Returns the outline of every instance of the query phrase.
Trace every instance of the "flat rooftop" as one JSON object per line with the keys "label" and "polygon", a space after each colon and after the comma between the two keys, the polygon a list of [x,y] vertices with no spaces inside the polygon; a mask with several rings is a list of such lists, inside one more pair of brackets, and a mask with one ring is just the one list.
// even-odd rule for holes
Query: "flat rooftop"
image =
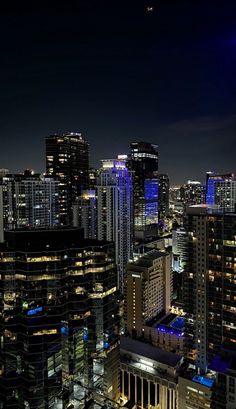
{"label": "flat rooftop", "polygon": [[0,244],[0,250],[6,252],[14,251],[31,252],[40,252],[44,251],[48,252],[66,249],[80,249],[88,247],[102,247],[112,243],[105,241],[101,241],[88,239],[84,239],[84,233],[83,229],[70,227],[63,227],[65,228],[57,227],[59,228],[43,229],[22,229],[5,231],[4,236],[5,242]]}
{"label": "flat rooftop", "polygon": [[162,252],[158,250],[154,249],[146,253],[137,260],[131,263],[129,263],[127,269],[129,270],[133,270],[131,269],[137,266],[140,267],[150,267],[153,265],[153,261],[159,258],[164,256],[166,253],[167,252]]}
{"label": "flat rooftop", "polygon": [[182,356],[169,352],[165,351],[160,348],[129,338],[130,337],[121,336],[121,340],[120,347],[121,351],[126,352],[133,353],[152,360],[171,367],[175,368],[180,364],[182,360]]}

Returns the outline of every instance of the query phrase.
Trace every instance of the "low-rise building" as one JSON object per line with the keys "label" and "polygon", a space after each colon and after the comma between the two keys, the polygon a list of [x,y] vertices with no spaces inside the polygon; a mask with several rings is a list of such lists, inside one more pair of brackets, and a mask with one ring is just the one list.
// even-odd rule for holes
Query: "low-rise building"
{"label": "low-rise building", "polygon": [[166,409],[175,409],[177,406],[177,381],[179,371],[183,362],[183,358],[179,355],[164,351],[161,349],[127,337],[121,337],[121,398],[125,401],[129,401],[131,406],[135,405],[140,408],[148,407],[152,406],[157,408]]}

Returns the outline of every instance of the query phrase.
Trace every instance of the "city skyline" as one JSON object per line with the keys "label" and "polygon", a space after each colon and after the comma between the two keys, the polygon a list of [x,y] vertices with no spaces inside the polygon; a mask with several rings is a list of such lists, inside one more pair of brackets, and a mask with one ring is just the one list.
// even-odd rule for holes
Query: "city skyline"
{"label": "city skyline", "polygon": [[[40,171],[45,171],[44,152],[45,137],[55,132],[61,133],[69,131],[82,132],[89,141],[91,150],[90,159],[91,166],[98,166],[100,159],[114,157],[119,153],[128,153],[130,143],[136,141],[147,141],[158,145],[160,153],[160,172],[169,174],[171,185],[183,183],[188,179],[205,179],[205,172],[210,170],[221,172],[235,171],[234,157],[235,137],[235,35],[234,20],[236,4],[211,1],[192,4],[186,1],[176,2],[172,0],[154,2],[140,1],[138,5],[132,1],[115,3],[112,8],[110,2],[50,2],[50,6],[46,4],[25,2],[11,10],[6,5],[1,17],[1,26],[4,42],[2,51],[3,61],[1,68],[3,81],[1,109],[2,115],[2,147],[0,157],[0,167],[9,169],[13,172],[22,170],[27,167]],[[148,11],[150,3],[153,9]]]}
{"label": "city skyline", "polygon": [[1,52],[1,77],[0,224],[0,409],[236,409],[236,165],[235,161],[236,135],[236,0],[118,0],[68,0],[32,1],[5,3],[0,12]]}

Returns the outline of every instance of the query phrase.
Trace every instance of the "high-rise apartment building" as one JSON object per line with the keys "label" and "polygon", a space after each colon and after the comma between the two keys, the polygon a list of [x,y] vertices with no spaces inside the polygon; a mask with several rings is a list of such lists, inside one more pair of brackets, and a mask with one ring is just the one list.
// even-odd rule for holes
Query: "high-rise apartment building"
{"label": "high-rise apartment building", "polygon": [[79,197],[82,191],[88,188],[89,153],[89,145],[86,139],[81,133],[75,133],[71,132],[60,135],[51,135],[46,138],[46,172],[59,180],[60,217],[61,225],[67,225],[72,224],[72,205],[78,196]]}
{"label": "high-rise apartment building", "polygon": [[140,337],[144,335],[145,325],[152,320],[161,312],[167,313],[170,310],[172,295],[171,255],[168,253],[155,250],[151,250],[143,255],[136,261],[128,264],[127,269],[127,276],[125,290],[125,317],[127,332],[133,337]]}
{"label": "high-rise apartment building", "polygon": [[133,236],[132,209],[132,178],[125,161],[116,159],[112,160],[103,160],[98,179],[97,190],[98,230],[98,239],[110,241],[115,243],[116,264],[118,268],[119,286],[122,293],[123,291],[124,281],[127,263],[132,257]]}
{"label": "high-rise apartment building", "polygon": [[119,325],[117,295],[117,272],[114,260],[114,248],[112,244],[83,239],[82,231],[78,229],[54,230],[8,231],[5,235],[5,243],[1,245],[0,268],[0,300],[1,304],[0,333],[1,346],[0,353],[0,407],[6,409],[43,409],[63,407],[69,407],[69,402],[76,400],[86,404],[86,400],[99,398],[100,404],[104,398],[116,400],[118,396],[119,380]]}
{"label": "high-rise apartment building", "polygon": [[97,199],[95,190],[84,190],[81,195],[76,201],[73,205],[73,227],[79,227],[84,229],[84,238],[96,239],[97,235]]}
{"label": "high-rise apartment building", "polygon": [[223,210],[227,212],[234,212],[236,209],[236,180],[234,180],[228,179],[216,184],[215,187],[215,204],[217,205]]}
{"label": "high-rise apartment building", "polygon": [[216,191],[218,186],[222,183],[229,182],[234,180],[234,175],[233,173],[221,174],[217,174],[213,172],[207,172],[206,175],[206,198],[205,203],[209,205],[219,204],[219,193],[218,196],[218,202],[217,204],[216,197]]}
{"label": "high-rise apartment building", "polygon": [[48,176],[44,176],[37,174],[30,170],[26,170],[23,174],[7,174],[1,178],[3,197],[3,209],[4,229],[27,228],[41,228],[54,227],[59,224],[59,182]]}
{"label": "high-rise apartment building", "polygon": [[200,206],[191,206],[188,210],[186,228],[188,236],[188,254],[186,268],[184,275],[184,302],[186,311],[193,318],[194,328],[195,345],[197,352],[197,366],[204,372],[213,358],[222,348],[235,350],[236,336],[235,305],[236,293],[235,270],[235,252],[236,244],[235,240],[236,228],[236,217],[235,213],[226,213],[222,211],[217,211],[206,205]]}
{"label": "high-rise apartment building", "polygon": [[158,179],[158,208],[159,218],[163,219],[164,217],[168,215],[169,209],[169,178],[167,174],[159,174]]}
{"label": "high-rise apartment building", "polygon": [[[157,228],[158,216],[155,221],[156,222],[149,223],[148,215],[146,210],[148,205],[149,195],[147,191],[148,186],[145,182],[152,179],[156,180],[158,175],[158,149],[157,145],[145,142],[135,142],[131,144],[130,169],[132,170],[133,176],[134,204],[134,230],[136,238],[143,238],[157,234]],[[154,194],[156,203],[158,203],[158,189]]]}

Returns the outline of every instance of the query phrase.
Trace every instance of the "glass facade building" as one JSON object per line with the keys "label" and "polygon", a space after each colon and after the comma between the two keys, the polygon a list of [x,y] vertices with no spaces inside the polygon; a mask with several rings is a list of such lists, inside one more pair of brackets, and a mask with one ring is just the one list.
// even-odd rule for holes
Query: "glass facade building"
{"label": "glass facade building", "polygon": [[81,133],[75,133],[71,132],[61,135],[51,135],[46,138],[46,173],[59,180],[59,187],[60,221],[62,225],[72,225],[72,205],[83,189],[87,189],[89,184],[88,180],[89,164],[89,145],[87,141]]}
{"label": "glass facade building", "polygon": [[113,245],[102,242],[84,240],[81,229],[68,229],[62,230],[8,231],[5,235],[5,243],[1,245],[0,270],[0,300],[1,304],[0,335],[1,344],[0,357],[0,408],[29,409],[40,409],[57,408],[59,403],[65,407],[74,399],[86,403],[86,399],[93,398],[99,393],[100,398],[117,399],[119,384],[119,322],[117,298],[117,272],[114,260],[114,250]]}
{"label": "glass facade building", "polygon": [[[146,204],[148,207],[149,200],[147,197],[146,188],[151,184],[155,185],[158,174],[158,146],[154,144],[143,142],[135,142],[131,144],[131,153],[129,165],[132,172],[133,180],[134,202],[134,230],[136,238],[143,238],[157,234],[157,219],[154,224],[150,223],[149,212],[146,211]],[[158,206],[158,197],[156,197],[156,202]],[[152,203],[154,203],[154,196],[152,199]],[[152,178],[154,182],[150,182]],[[149,182],[145,183],[147,179]]]}

